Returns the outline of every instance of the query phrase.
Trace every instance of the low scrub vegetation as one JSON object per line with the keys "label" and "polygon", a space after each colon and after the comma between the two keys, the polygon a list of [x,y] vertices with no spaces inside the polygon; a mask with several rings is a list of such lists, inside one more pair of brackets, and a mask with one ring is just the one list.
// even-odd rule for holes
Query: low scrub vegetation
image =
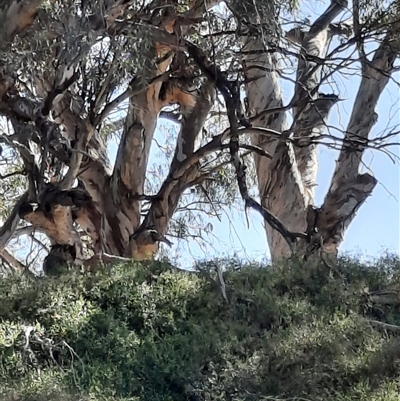
{"label": "low scrub vegetation", "polygon": [[[0,399],[5,401],[86,400],[150,401],[219,400],[245,401],[266,400],[398,401],[400,389],[400,340],[397,328],[400,318],[398,292],[400,281],[400,260],[389,256],[369,265],[345,258],[333,266],[320,262],[301,263],[294,261],[274,266],[246,265],[238,266],[236,261],[218,260],[201,264],[202,273],[180,271],[163,262],[105,267],[96,273],[68,272],[57,277],[36,278],[22,276],[8,277],[0,281]],[[215,265],[224,271],[225,291],[219,291]]]}

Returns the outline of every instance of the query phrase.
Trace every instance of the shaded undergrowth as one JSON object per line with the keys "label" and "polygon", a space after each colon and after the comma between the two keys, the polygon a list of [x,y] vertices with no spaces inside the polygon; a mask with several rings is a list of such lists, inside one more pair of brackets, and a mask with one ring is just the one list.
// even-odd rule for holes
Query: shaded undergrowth
{"label": "shaded undergrowth", "polygon": [[91,275],[76,272],[53,278],[8,277],[0,282],[0,399],[5,401],[86,400],[144,400],[148,401],[253,400],[380,400],[393,401],[399,399],[400,337],[394,333],[371,327],[370,320],[400,326],[400,311],[395,301],[388,305],[379,303],[373,295],[383,289],[389,289],[393,295],[400,286],[400,261],[395,258],[387,258],[369,266],[350,260],[342,260],[331,268],[320,262],[293,263],[265,268],[255,265],[232,269],[233,261],[221,260],[203,264],[204,269],[216,265],[228,269],[224,276],[229,304],[201,274],[176,271],[164,263],[136,264],[103,270]]}

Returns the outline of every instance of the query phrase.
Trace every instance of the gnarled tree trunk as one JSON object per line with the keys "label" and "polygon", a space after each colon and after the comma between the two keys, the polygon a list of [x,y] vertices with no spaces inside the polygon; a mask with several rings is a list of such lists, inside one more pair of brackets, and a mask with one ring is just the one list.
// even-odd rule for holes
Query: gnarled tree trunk
{"label": "gnarled tree trunk", "polygon": [[[198,163],[201,155],[219,148],[219,142],[195,155],[195,143],[215,99],[215,89],[207,80],[199,87],[187,88],[188,80],[181,62],[186,62],[182,52],[160,43],[153,43],[153,57],[155,61],[146,83],[134,78],[126,91],[106,104],[107,83],[113,79],[111,69],[90,110],[84,113],[83,102],[75,85],[78,78],[79,58],[86,55],[76,55],[77,62],[59,63],[55,71],[51,71],[43,82],[37,81],[35,91],[42,100],[23,97],[11,77],[3,76],[1,113],[14,121],[15,137],[27,168],[30,172],[30,187],[2,228],[0,242],[0,252],[4,251],[20,218],[47,235],[51,242],[51,248],[44,264],[44,271],[49,274],[55,265],[89,261],[79,230],[83,229],[91,239],[91,247],[97,259],[105,254],[108,260],[120,256],[141,260],[153,257],[160,241],[170,242],[164,238],[170,220],[184,191],[201,180]],[[170,104],[179,104],[183,116],[175,154],[168,177],[156,195],[149,197],[143,193],[150,151],[160,111]],[[111,110],[128,98],[129,106],[113,172],[109,166],[105,146],[99,132],[102,122]],[[30,28],[38,13],[39,1],[15,1],[3,6],[3,13],[11,18],[5,28],[3,38],[4,49],[19,34]],[[89,20],[92,29],[106,35],[117,28],[118,20],[110,17],[116,13],[122,18],[130,2],[108,2],[110,7],[104,15],[104,20]],[[67,173],[54,175],[50,183],[45,178],[47,153],[69,167]],[[156,34],[174,38],[174,18],[160,18]],[[199,18],[206,8],[195,1],[187,13],[187,18]],[[31,140],[41,147],[43,157],[41,167],[37,164],[30,149]],[[142,220],[142,202],[150,199],[151,207]],[[80,23],[76,16],[69,19],[67,29],[73,30]],[[34,125],[35,136],[24,137],[26,124]],[[144,9],[144,16],[150,11]]]}

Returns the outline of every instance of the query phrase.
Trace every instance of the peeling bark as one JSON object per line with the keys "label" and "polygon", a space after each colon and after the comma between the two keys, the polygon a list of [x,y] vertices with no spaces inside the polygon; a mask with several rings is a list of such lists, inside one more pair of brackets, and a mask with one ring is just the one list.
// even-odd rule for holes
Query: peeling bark
{"label": "peeling bark", "polygon": [[[335,95],[325,95],[317,92],[321,81],[319,62],[325,57],[330,38],[335,34],[344,32],[348,35],[348,28],[344,30],[333,24],[333,19],[347,7],[347,2],[334,0],[321,17],[317,19],[308,32],[290,32],[288,37],[301,46],[294,97],[290,103],[293,107],[294,124],[287,130],[278,80],[278,62],[275,56],[270,54],[261,39],[246,37],[243,43],[247,96],[250,114],[257,116],[251,119],[253,127],[271,128],[282,133],[282,142],[272,138],[265,141],[257,134],[252,134],[252,142],[273,156],[272,160],[256,154],[255,158],[259,188],[263,206],[274,214],[290,231],[305,233],[308,239],[299,241],[297,251],[301,254],[309,254],[319,249],[332,254],[336,254],[344,233],[359,207],[371,193],[377,181],[368,174],[359,175],[358,170],[362,154],[371,129],[377,118],[374,110],[380,95],[389,79],[395,56],[395,46],[386,39],[375,54],[373,62],[363,66],[364,75],[342,149],[329,192],[321,209],[317,210],[313,205],[317,171],[317,147],[311,143],[314,136],[322,135],[331,107],[340,99]],[[267,236],[272,258],[276,260],[290,255],[290,250],[283,238],[278,232],[266,225]],[[284,135],[290,134],[302,147],[296,148],[284,141]],[[268,114],[268,109],[276,110]]]}
{"label": "peeling bark", "polygon": [[377,183],[376,179],[368,173],[360,174],[359,169],[370,132],[377,119],[377,115],[375,111],[378,101],[393,72],[395,59],[400,53],[400,41],[391,41],[388,36],[382,43],[375,53],[372,62],[364,64],[364,73],[346,132],[345,139],[338,159],[329,190],[323,204],[316,217],[316,229],[317,235],[323,238],[325,251],[332,254],[336,254],[343,239],[344,233],[356,214],[357,211],[370,195]]}
{"label": "peeling bark", "polygon": [[[294,150],[291,144],[283,143],[276,139],[253,134],[251,138],[252,144],[261,148],[266,152],[274,156],[271,159],[255,154],[255,160],[261,205],[279,219],[287,229],[293,232],[305,232],[306,227],[305,218],[306,204],[304,188],[297,167]],[[278,62],[277,57],[268,53],[261,39],[248,37],[243,40],[243,51],[250,54],[244,58],[246,73],[246,92],[249,104],[249,110],[252,115],[257,115],[266,110],[284,107],[281,93],[277,68]],[[281,234],[264,222],[269,248],[273,259],[278,259],[290,254],[290,249],[286,241]],[[272,114],[265,114],[258,118],[252,119],[252,126],[271,129],[283,133],[287,128],[287,121],[284,111],[278,111]]]}
{"label": "peeling bark", "polygon": [[[129,90],[117,102],[129,97],[130,105],[113,173],[107,167],[106,149],[93,122],[100,124],[109,110],[118,104],[111,102],[99,116],[82,117],[82,103],[74,89],[67,92],[78,77],[74,71],[74,64],[61,64],[42,82],[37,82],[37,94],[45,100],[38,102],[12,93],[12,102],[2,105],[4,114],[15,117],[19,121],[34,123],[39,134],[39,140],[30,136],[42,149],[42,165],[39,170],[32,158],[30,162],[37,171],[31,187],[33,205],[25,199],[18,207],[20,217],[45,233],[51,240],[53,245],[43,267],[49,273],[55,263],[74,262],[82,257],[82,244],[77,228],[81,227],[92,239],[94,252],[98,254],[124,255],[128,253],[137,260],[152,255],[157,248],[156,243],[165,240],[163,236],[144,226],[138,231],[141,220],[141,205],[149,154],[159,112],[166,104],[180,103],[184,121],[172,167],[180,169],[183,154],[193,155],[194,140],[201,129],[214,98],[206,99],[201,95],[199,99],[208,102],[202,106],[196,103],[192,94],[181,90],[170,76],[172,70],[167,71],[175,54],[166,45],[157,44],[159,61],[147,88],[137,88],[134,79]],[[37,13],[36,9],[40,2],[15,1],[2,11],[14,16],[7,29],[7,39],[29,27]],[[186,163],[178,184],[165,185],[161,190],[168,200],[160,206],[174,211],[183,192],[197,174],[197,166]],[[63,180],[49,187],[44,178],[47,164],[45,159],[49,153],[70,168]],[[125,12],[126,5],[118,5],[105,12],[104,23],[89,21],[94,30],[112,30]],[[174,18],[159,23],[169,32],[175,32],[188,22]],[[206,10],[201,2],[188,12],[186,17],[193,23]],[[159,231],[165,233],[172,212],[166,209],[165,216],[157,225]],[[12,90],[15,83],[4,78],[0,86],[2,97]],[[63,136],[66,140],[65,149],[61,149],[55,140]],[[132,243],[144,248],[132,253]],[[70,190],[77,178],[79,188]],[[154,219],[153,208],[146,222]],[[201,116],[195,116],[192,112],[195,106]],[[54,111],[54,121],[50,121],[50,111]],[[98,112],[100,106],[98,97],[95,105]],[[76,196],[83,193],[84,203]],[[67,27],[71,28],[75,21],[70,20]],[[1,237],[7,243],[8,233]],[[64,127],[64,133],[60,135],[60,126]],[[104,99],[104,86],[103,93],[98,95]]]}
{"label": "peeling bark", "polygon": [[[318,88],[321,82],[321,71],[322,65],[317,61],[311,61],[309,57],[301,57],[304,55],[311,56],[319,60],[324,59],[332,36],[330,26],[333,21],[347,6],[347,0],[334,0],[320,17],[314,22],[309,31],[304,33],[301,43],[301,50],[298,63],[295,93],[291,103],[296,106],[293,109],[294,124],[292,129],[296,137],[309,138],[320,136],[325,129],[330,110],[335,102],[329,102],[329,98],[324,100],[318,92]],[[298,169],[301,175],[304,188],[307,196],[306,205],[314,202],[315,188],[318,169],[317,146],[309,141],[307,146],[296,148],[295,153]]]}
{"label": "peeling bark", "polygon": [[197,162],[188,165],[182,170],[182,166],[188,163],[195,153],[195,141],[202,128],[210,110],[215,100],[215,90],[212,84],[208,82],[202,86],[197,96],[192,95],[194,100],[181,105],[183,118],[181,128],[179,133],[174,157],[171,163],[170,173],[152,202],[151,207],[143,223],[138,231],[145,232],[145,239],[132,237],[129,247],[131,254],[145,254],[149,256],[153,256],[159,245],[154,241],[149,240],[148,228],[154,229],[158,234],[157,241],[161,241],[166,233],[169,222],[173,214],[184,191],[191,186],[196,179],[199,171],[199,166]]}
{"label": "peeling bark", "polygon": [[[126,119],[124,130],[118,150],[114,171],[111,178],[110,185],[112,193],[112,200],[117,212],[116,216],[118,228],[120,232],[121,240],[120,257],[130,253],[130,239],[141,223],[140,217],[141,207],[140,196],[144,195],[144,186],[150,150],[159,113],[163,106],[169,103],[171,99],[161,98],[160,93],[162,82],[156,82],[130,100],[130,105]],[[171,63],[172,55],[159,64],[155,75],[162,75]],[[158,55],[162,58],[168,52],[164,51]]]}
{"label": "peeling bark", "polygon": [[[142,260],[153,257],[161,241],[171,244],[165,237],[170,220],[184,191],[204,178],[200,170],[202,158],[213,151],[229,148],[237,172],[239,187],[248,207],[252,199],[248,194],[244,168],[239,157],[239,136],[248,130],[253,144],[246,149],[254,152],[263,217],[272,216],[286,229],[280,233],[264,223],[273,260],[290,255],[289,244],[299,237],[298,249],[305,254],[321,248],[335,255],[345,230],[358,209],[376,185],[376,180],[368,174],[359,175],[359,166],[369,133],[376,119],[375,106],[390,76],[398,46],[388,36],[376,53],[372,62],[367,62],[365,54],[361,57],[364,75],[329,192],[321,209],[314,208],[314,188],[317,170],[316,147],[311,141],[323,132],[331,109],[339,97],[320,93],[321,67],[332,35],[344,32],[333,21],[347,6],[346,0],[334,0],[307,32],[291,32],[288,36],[301,46],[294,97],[289,106],[283,107],[279,81],[279,59],[263,36],[250,32],[242,41],[250,126],[241,113],[239,92],[233,82],[217,74],[207,74],[207,68],[199,68],[209,80],[199,88],[189,88],[194,72],[185,75],[185,67],[193,67],[187,56],[195,46],[186,41],[184,35],[203,19],[206,4],[196,0],[189,11],[181,13],[171,4],[165,13],[150,3],[144,10],[157,11],[151,16],[135,15],[135,19],[153,35],[154,55],[158,56],[146,85],[134,78],[127,90],[111,102],[109,97],[115,89],[112,79],[115,59],[100,82],[98,93],[90,93],[91,82],[81,84],[82,64],[89,51],[81,48],[67,64],[62,40],[52,48],[57,66],[50,65],[43,77],[33,82],[34,92],[28,96],[21,82],[10,77],[0,77],[0,113],[11,121],[16,134],[5,139],[21,156],[29,176],[29,191],[18,203],[0,231],[0,254],[6,252],[5,248],[21,218],[46,234],[53,244],[44,264],[45,273],[52,274],[54,266],[81,263],[84,257],[80,228],[91,238],[94,255],[87,263],[88,267],[99,260],[122,260],[122,256]],[[151,144],[160,111],[169,104],[178,104],[183,118],[168,176],[156,195],[150,197],[143,192]],[[18,34],[23,41],[23,33],[34,23],[40,0],[6,0],[0,7],[4,22],[1,46],[5,49]],[[105,13],[85,19],[91,31],[87,38],[88,49],[96,37],[121,35],[135,23],[131,17],[124,21],[130,2],[107,2]],[[130,102],[113,172],[109,166],[106,149],[99,131],[106,116],[126,99]],[[231,129],[213,138],[200,149],[195,149],[196,140],[215,100],[215,87],[223,93],[229,114]],[[50,41],[83,22],[73,15],[62,28],[58,20],[47,34]],[[285,112],[293,108],[294,124],[287,128]],[[152,203],[143,219],[142,202],[145,198]],[[41,159],[34,157],[34,146],[40,147]],[[120,49],[115,56],[117,60],[124,52]],[[290,241],[282,233],[290,233]]]}

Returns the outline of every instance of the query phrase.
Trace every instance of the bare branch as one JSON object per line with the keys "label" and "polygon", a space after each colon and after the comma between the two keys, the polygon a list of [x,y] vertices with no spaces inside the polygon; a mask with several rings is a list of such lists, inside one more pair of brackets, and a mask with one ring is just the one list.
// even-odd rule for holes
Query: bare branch
{"label": "bare branch", "polygon": [[238,114],[238,101],[240,105],[239,93],[234,83],[228,82],[223,77],[217,66],[208,62],[206,57],[200,49],[194,45],[188,43],[188,52],[193,58],[205,74],[216,86],[224,98],[227,110],[231,133],[230,142],[230,152],[233,164],[236,170],[237,179],[240,192],[242,197],[245,202],[245,206],[252,208],[259,212],[267,223],[276,230],[284,237],[291,249],[293,249],[297,238],[305,234],[290,232],[275,216],[262,206],[249,195],[246,180],[245,168],[239,156],[239,144],[238,121],[241,117]]}
{"label": "bare branch", "polygon": [[389,324],[374,320],[368,320],[368,323],[374,328],[383,331],[388,331],[393,333],[400,334],[400,326]]}
{"label": "bare branch", "polygon": [[25,271],[25,266],[17,259],[6,249],[4,249],[0,251],[0,258],[1,258],[7,263],[16,271],[20,272],[21,273]]}
{"label": "bare branch", "polygon": [[29,195],[27,191],[17,202],[14,206],[9,216],[3,225],[0,229],[0,252],[3,251],[12,237],[17,227],[20,220],[19,211],[21,205],[27,202]]}

